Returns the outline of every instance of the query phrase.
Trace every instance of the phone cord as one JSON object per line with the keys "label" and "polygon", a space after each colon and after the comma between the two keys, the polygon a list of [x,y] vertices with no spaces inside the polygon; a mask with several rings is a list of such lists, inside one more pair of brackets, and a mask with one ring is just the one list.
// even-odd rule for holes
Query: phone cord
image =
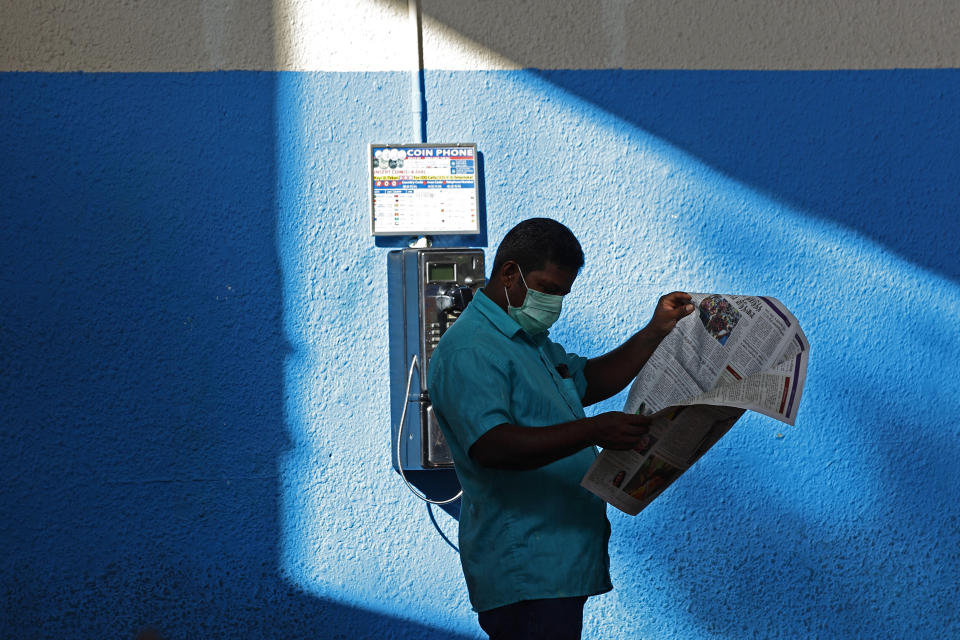
{"label": "phone cord", "polygon": [[463,493],[462,488],[454,497],[444,500],[434,500],[417,490],[406,477],[401,462],[401,451],[403,440],[403,431],[406,420],[407,409],[410,403],[410,391],[414,369],[418,368],[417,363],[417,356],[415,353],[412,358],[410,367],[408,371],[408,376],[404,398],[404,404],[398,429],[396,455],[397,453],[397,468],[407,487],[415,496],[424,501],[431,504],[440,505],[448,504],[455,501],[461,497]]}

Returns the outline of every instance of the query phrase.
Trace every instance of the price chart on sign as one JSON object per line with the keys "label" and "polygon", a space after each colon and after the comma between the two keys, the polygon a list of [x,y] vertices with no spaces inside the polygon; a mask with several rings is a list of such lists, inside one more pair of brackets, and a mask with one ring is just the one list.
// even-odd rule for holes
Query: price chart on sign
{"label": "price chart on sign", "polygon": [[372,145],[370,147],[371,229],[372,235],[467,234],[479,233],[477,182],[477,157],[476,146],[472,144],[431,145],[421,144],[399,145]]}

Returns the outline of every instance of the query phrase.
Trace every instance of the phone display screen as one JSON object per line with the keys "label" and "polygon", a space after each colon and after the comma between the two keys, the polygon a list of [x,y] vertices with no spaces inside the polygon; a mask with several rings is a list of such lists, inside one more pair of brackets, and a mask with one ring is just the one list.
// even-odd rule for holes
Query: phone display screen
{"label": "phone display screen", "polygon": [[430,282],[451,281],[455,281],[455,265],[451,264],[439,264],[429,263],[427,268],[428,272],[428,279]]}

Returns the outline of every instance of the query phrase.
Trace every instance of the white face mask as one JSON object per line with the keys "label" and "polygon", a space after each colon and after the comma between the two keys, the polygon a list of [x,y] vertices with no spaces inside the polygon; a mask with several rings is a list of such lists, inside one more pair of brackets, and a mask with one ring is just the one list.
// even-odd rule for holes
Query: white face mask
{"label": "white face mask", "polygon": [[507,311],[509,316],[515,320],[519,325],[531,335],[535,335],[546,332],[557,320],[561,314],[563,295],[549,294],[531,289],[527,284],[520,270],[521,279],[527,289],[525,298],[520,307],[515,307],[510,304],[509,296],[505,288],[508,306]]}

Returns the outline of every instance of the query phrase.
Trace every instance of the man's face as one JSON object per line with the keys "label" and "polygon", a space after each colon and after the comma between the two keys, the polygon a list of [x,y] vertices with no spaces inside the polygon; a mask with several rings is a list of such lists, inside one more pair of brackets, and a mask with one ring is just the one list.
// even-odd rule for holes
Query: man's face
{"label": "man's face", "polygon": [[504,276],[508,281],[507,290],[511,304],[515,306],[521,306],[526,296],[525,280],[527,286],[539,292],[555,295],[565,295],[569,293],[577,276],[577,271],[564,268],[549,261],[539,269],[524,274],[521,280],[518,264],[509,261],[504,267],[503,272]]}

